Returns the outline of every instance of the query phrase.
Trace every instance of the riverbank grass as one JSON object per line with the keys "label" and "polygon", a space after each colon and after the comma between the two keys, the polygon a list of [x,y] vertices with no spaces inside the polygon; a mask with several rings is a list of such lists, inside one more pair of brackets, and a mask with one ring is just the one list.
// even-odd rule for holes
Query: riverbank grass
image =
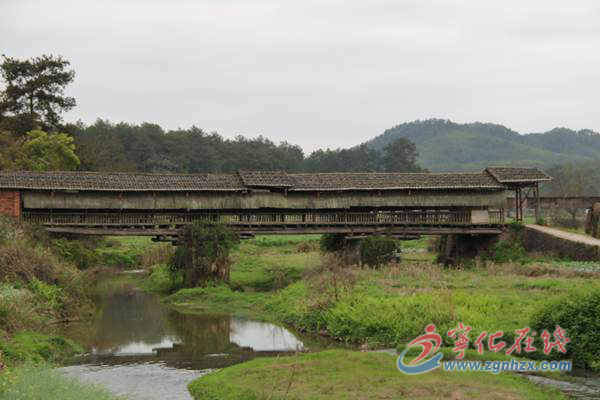
{"label": "riverbank grass", "polygon": [[268,291],[282,288],[302,278],[304,272],[319,265],[320,261],[319,244],[320,235],[274,235],[270,236],[260,236],[254,239],[242,241],[238,249],[231,254],[233,263],[231,267],[230,286],[235,289],[245,291]]}
{"label": "riverbank grass", "polygon": [[[258,292],[270,292],[284,287],[303,278],[304,273],[320,265],[321,256],[319,250],[319,235],[273,235],[271,236],[260,236],[254,239],[242,241],[231,254],[231,264],[229,287],[236,291],[249,293]],[[143,285],[146,290],[162,293],[172,293],[182,286],[182,276],[173,275],[170,271],[168,263],[161,259],[162,262],[149,267],[150,275]],[[190,297],[190,291],[184,289],[185,297]],[[201,295],[209,293],[204,291]],[[220,293],[218,288],[216,294]]]}
{"label": "riverbank grass", "polygon": [[66,377],[50,367],[45,365],[38,365],[26,364],[16,368],[0,373],[0,400],[86,400],[124,400],[113,395],[106,390],[97,386],[82,383],[73,378]]}
{"label": "riverbank grass", "polygon": [[[418,262],[404,262],[389,265],[378,270],[372,270],[347,267],[339,274],[327,270],[313,271],[300,280],[280,290],[268,292],[244,292],[222,285],[213,287],[184,289],[166,298],[167,302],[193,312],[224,312],[289,324],[300,331],[317,332],[342,341],[365,345],[371,348],[401,346],[422,333],[425,326],[433,322],[442,334],[462,322],[473,327],[472,339],[484,330],[489,332],[504,331],[504,340],[514,340],[514,331],[530,325],[535,312],[549,302],[568,294],[600,289],[600,283],[588,273],[552,268],[543,265],[491,264],[467,270],[447,269],[435,264]],[[453,344],[446,338],[447,345]]]}
{"label": "riverbank grass", "polygon": [[558,399],[564,398],[557,390],[540,387],[517,375],[464,372],[452,373],[439,370],[416,376],[404,375],[395,368],[395,357],[385,353],[361,352],[342,350],[331,350],[322,352],[275,358],[260,358],[211,373],[192,382],[189,386],[190,393],[197,399],[241,400],[278,399],[309,399],[322,400],[367,398],[372,399],[426,399],[441,398],[464,399]]}

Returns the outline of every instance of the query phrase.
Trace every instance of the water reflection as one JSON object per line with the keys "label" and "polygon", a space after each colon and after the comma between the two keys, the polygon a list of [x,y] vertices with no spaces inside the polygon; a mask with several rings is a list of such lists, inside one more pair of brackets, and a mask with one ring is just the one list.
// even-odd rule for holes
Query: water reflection
{"label": "water reflection", "polygon": [[236,344],[241,347],[251,348],[255,351],[300,351],[304,349],[303,343],[298,340],[294,335],[284,328],[271,324],[232,317],[231,321],[229,337],[230,342]]}
{"label": "water reflection", "polygon": [[222,315],[197,315],[180,313],[161,304],[157,296],[131,288],[99,298],[99,311],[92,324],[87,326],[73,325],[68,333],[77,340],[87,346],[89,354],[77,362],[96,364],[163,363],[168,366],[178,368],[201,369],[219,368],[259,356],[265,356],[304,349],[304,345],[299,339],[286,329],[272,324]]}

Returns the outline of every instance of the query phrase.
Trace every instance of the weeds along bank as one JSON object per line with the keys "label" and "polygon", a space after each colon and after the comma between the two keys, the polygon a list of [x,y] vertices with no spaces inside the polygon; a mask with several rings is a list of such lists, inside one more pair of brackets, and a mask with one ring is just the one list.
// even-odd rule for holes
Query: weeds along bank
{"label": "weeds along bank", "polygon": [[62,321],[75,320],[92,313],[92,305],[88,298],[89,279],[71,263],[60,257],[50,238],[44,233],[32,227],[19,224],[10,218],[0,218],[0,324],[1,350],[4,363],[10,365],[14,363],[30,360],[37,361],[53,361],[79,350],[78,346],[55,335]]}
{"label": "weeds along bank", "polygon": [[[376,268],[369,268],[347,265],[334,255],[319,253],[318,238],[266,237],[244,242],[234,254],[230,284],[178,290],[165,299],[169,303],[192,312],[227,312],[285,323],[301,331],[313,332],[369,348],[400,347],[422,333],[426,325],[434,323],[440,332],[446,332],[462,322],[473,327],[470,336],[474,340],[482,332],[504,331],[503,339],[512,343],[515,337],[515,330],[530,326],[540,330],[548,329],[552,332],[557,323],[568,329],[573,341],[582,345],[568,354],[580,368],[598,369],[600,355],[595,345],[600,339],[596,334],[600,329],[580,329],[582,325],[600,328],[600,308],[595,296],[600,290],[598,271],[580,268],[579,263],[536,258],[524,252],[519,244],[501,243],[494,247],[487,261],[478,260],[468,263],[468,267],[446,268],[434,262],[434,255],[427,252],[427,241],[403,243],[405,249],[402,261],[389,263]],[[164,268],[157,268],[151,277],[170,276]],[[556,304],[571,304],[558,316]],[[450,346],[454,343],[446,336],[444,345]],[[169,288],[168,280],[156,279]]]}
{"label": "weeds along bank", "polygon": [[113,397],[100,389],[81,384],[66,378],[51,370],[51,367],[84,350],[78,344],[58,334],[60,323],[87,318],[92,312],[93,306],[89,298],[90,274],[81,271],[61,254],[64,250],[56,240],[50,238],[44,233],[32,227],[20,224],[11,218],[0,217],[0,399],[109,399]]}

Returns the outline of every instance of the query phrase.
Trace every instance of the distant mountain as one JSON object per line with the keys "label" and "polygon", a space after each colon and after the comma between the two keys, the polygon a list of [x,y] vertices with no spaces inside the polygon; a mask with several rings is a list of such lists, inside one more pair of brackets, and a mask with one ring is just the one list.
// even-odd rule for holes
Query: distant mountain
{"label": "distant mountain", "polygon": [[382,134],[366,142],[369,147],[380,150],[395,139],[403,137],[415,143],[419,154],[419,165],[432,171],[455,170],[470,170],[479,169],[489,165],[511,165],[547,167],[552,165],[573,162],[600,160],[600,134],[590,130],[575,131],[564,128],[557,128],[545,133],[520,134],[501,125],[475,122],[476,123],[459,124],[447,120],[432,119],[401,124],[387,130]]}

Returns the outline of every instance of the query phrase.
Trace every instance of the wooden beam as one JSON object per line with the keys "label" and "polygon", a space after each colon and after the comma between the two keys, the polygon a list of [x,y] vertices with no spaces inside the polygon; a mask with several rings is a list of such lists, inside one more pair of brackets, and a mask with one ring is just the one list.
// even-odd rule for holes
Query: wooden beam
{"label": "wooden beam", "polygon": [[[244,230],[236,230],[241,236],[284,234],[320,234],[335,233],[355,235],[360,235],[381,234],[402,236],[413,235],[432,235],[455,234],[483,234],[496,235],[502,233],[503,229],[499,227],[427,227],[422,227],[385,228],[371,227],[352,228],[346,227],[323,227],[301,228],[286,227],[285,229],[279,228],[272,228]],[[66,233],[88,235],[133,236],[178,236],[180,232],[176,229],[118,229],[101,227],[93,228],[71,227],[47,227],[46,230],[53,233]]]}

